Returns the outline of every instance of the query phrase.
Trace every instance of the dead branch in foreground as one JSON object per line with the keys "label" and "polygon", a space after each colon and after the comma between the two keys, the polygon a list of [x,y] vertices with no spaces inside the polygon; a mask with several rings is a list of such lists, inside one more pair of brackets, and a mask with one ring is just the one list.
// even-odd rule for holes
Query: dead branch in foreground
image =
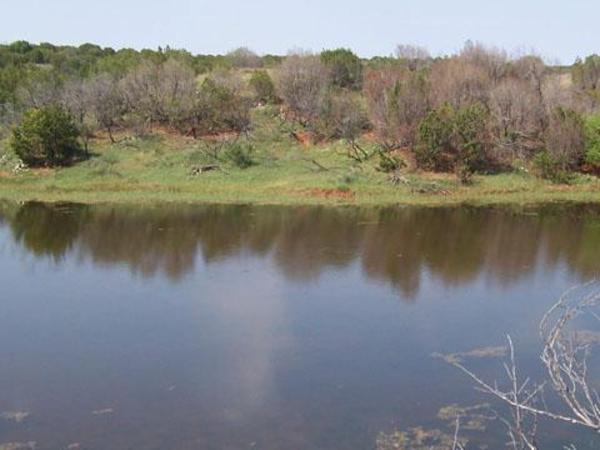
{"label": "dead branch in foreground", "polygon": [[[549,380],[540,384],[532,384],[528,378],[521,380],[518,373],[513,342],[508,335],[509,359],[503,364],[510,387],[503,391],[496,382],[490,384],[464,366],[459,358],[449,358],[445,360],[459,369],[470,377],[481,391],[494,396],[510,407],[511,419],[499,418],[507,427],[510,440],[509,444],[513,449],[534,450],[539,449],[536,440],[538,417],[543,417],[569,424],[582,426],[600,433],[600,398],[596,390],[592,388],[588,375],[587,361],[593,346],[600,342],[597,334],[580,332],[569,328],[574,319],[585,313],[600,320],[600,316],[593,310],[600,305],[600,284],[594,281],[571,289],[564,293],[557,302],[544,316],[540,324],[540,334],[544,344],[541,359],[547,371]],[[542,397],[544,386],[549,384],[569,413],[562,414],[552,411],[545,406]]]}

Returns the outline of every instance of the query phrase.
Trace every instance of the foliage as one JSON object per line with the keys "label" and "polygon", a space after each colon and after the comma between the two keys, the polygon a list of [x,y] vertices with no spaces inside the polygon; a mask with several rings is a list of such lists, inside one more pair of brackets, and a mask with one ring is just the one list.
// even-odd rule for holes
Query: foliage
{"label": "foliage", "polygon": [[558,184],[568,184],[572,178],[571,174],[564,168],[564,163],[556,156],[545,150],[537,154],[534,159],[534,165],[536,168],[540,177]]}
{"label": "foliage", "polygon": [[488,121],[488,111],[480,104],[475,104],[461,108],[456,112],[454,127],[454,135],[455,143],[458,153],[457,158],[459,167],[468,172],[472,172],[486,169],[488,149],[489,145],[487,125]]}
{"label": "foliage", "polygon": [[400,158],[394,155],[391,155],[381,149],[379,152],[379,162],[376,170],[386,173],[395,172],[406,166],[406,163]]}
{"label": "foliage", "polygon": [[279,130],[299,125],[282,122],[299,122],[311,136],[322,140],[342,139],[351,145],[348,155],[361,162],[376,154],[360,147],[358,138],[366,131],[373,131],[374,146],[383,148],[387,154],[396,149],[414,153],[419,167],[430,170],[455,171],[461,180],[468,183],[473,172],[514,165],[515,161],[530,163],[536,154],[545,149],[548,159],[562,171],[576,171],[583,162],[600,164],[600,149],[597,120],[592,117],[583,122],[581,115],[596,111],[600,102],[600,55],[591,55],[570,67],[573,83],[567,82],[567,67],[548,67],[536,54],[510,59],[504,51],[469,42],[456,54],[433,59],[423,47],[399,45],[394,56],[373,58],[364,62],[349,49],[324,50],[320,55],[298,52],[287,56],[267,55],[262,57],[243,47],[224,55],[198,55],[168,46],[154,50],[114,49],[87,43],[76,47],[20,41],[0,46],[0,126],[9,129],[29,110],[61,104],[71,115],[85,147],[104,130],[113,143],[125,133],[144,135],[158,128],[196,137],[206,134],[248,132],[251,127],[251,108],[257,104],[282,103]]}
{"label": "foliage", "polygon": [[329,90],[324,97],[321,106],[320,113],[316,122],[316,130],[319,135],[327,139],[343,139],[349,142],[355,141],[368,127],[368,120],[363,106],[356,95],[346,92],[341,92],[334,90]]}
{"label": "foliage", "polygon": [[445,171],[454,168],[461,181],[468,183],[473,172],[486,169],[489,144],[487,130],[488,112],[481,104],[475,104],[456,109],[449,104],[445,104],[429,113],[419,128],[420,143],[416,151],[417,162],[421,168]]}
{"label": "foliage", "polygon": [[582,60],[577,61],[572,68],[572,78],[575,85],[582,90],[591,93],[597,93],[600,86],[600,55],[594,54]]}
{"label": "foliage", "polygon": [[586,154],[585,159],[588,164],[600,165],[600,114],[595,114],[597,115],[590,116],[585,119],[585,128],[586,150]]}
{"label": "foliage", "polygon": [[456,113],[453,107],[449,104],[445,104],[440,107],[430,112],[422,122],[419,128],[419,144],[415,149],[415,154],[419,167],[426,169],[433,170],[446,171],[450,169],[452,164],[450,159],[453,149],[454,122]]}
{"label": "foliage", "polygon": [[[299,145],[289,134],[289,126],[282,125],[279,117],[267,108],[253,111],[254,124],[249,137],[226,134],[213,137],[200,137],[195,140],[172,133],[161,133],[145,139],[134,138],[120,131],[115,136],[118,142],[112,145],[108,139],[97,138],[91,142],[91,158],[56,172],[51,171],[38,176],[35,171],[12,174],[18,160],[10,158],[1,169],[4,173],[0,185],[0,196],[16,200],[36,199],[46,201],[146,203],[165,201],[238,203],[319,204],[391,205],[404,204],[448,205],[466,202],[482,204],[510,203],[515,204],[560,201],[596,202],[600,197],[600,181],[594,177],[578,177],[576,189],[556,189],[527,174],[504,173],[478,177],[475,185],[466,189],[456,189],[457,183],[448,177],[432,177],[428,174],[401,173],[398,178],[399,184],[389,183],[390,176],[375,170],[378,163],[377,145],[368,136],[358,141],[373,157],[361,165],[344,155],[348,144],[341,142],[321,142],[315,145]],[[229,147],[236,139],[243,145],[252,144],[251,158],[256,162],[250,169],[240,170],[225,156]],[[342,197],[325,193],[343,183],[352,187],[352,196]],[[217,165],[222,169],[190,176],[192,166]],[[406,148],[401,152],[408,162],[410,157]],[[401,154],[395,151],[385,153],[390,156]],[[217,149],[215,158],[209,153]],[[342,179],[347,174],[351,174],[349,179]]]}
{"label": "foliage", "polygon": [[585,154],[585,139],[584,122],[582,116],[575,111],[567,108],[558,107],[550,114],[549,125],[545,134],[546,149],[551,158],[561,171],[571,171],[577,169],[583,161]]}
{"label": "foliage", "polygon": [[277,102],[277,97],[274,82],[266,70],[259,70],[254,72],[253,72],[249,82],[250,87],[253,89],[256,100],[261,103],[266,104],[272,104]]}
{"label": "foliage", "polygon": [[352,89],[360,89],[362,82],[362,73],[363,69],[361,59],[348,49],[339,48],[334,50],[326,50],[320,53],[321,61],[328,70],[331,82],[336,87]]}
{"label": "foliage", "polygon": [[71,161],[81,150],[78,142],[79,132],[70,114],[60,106],[48,106],[42,108],[29,110],[24,116],[20,124],[14,128],[10,144],[14,152],[27,164],[33,166],[50,166],[63,165]]}
{"label": "foliage", "polygon": [[255,164],[252,156],[254,151],[254,147],[251,143],[245,142],[236,141],[233,143],[228,145],[224,153],[224,158],[238,168],[243,169],[248,168]]}
{"label": "foliage", "polygon": [[246,131],[250,124],[250,103],[236,91],[235,87],[211,78],[207,78],[203,83],[198,94],[198,103],[196,107],[195,114],[196,125],[201,133],[214,133],[226,131],[234,131],[239,132]]}
{"label": "foliage", "polygon": [[226,56],[230,63],[232,67],[241,68],[255,68],[262,67],[263,63],[261,58],[253,51],[246,47],[240,47],[228,53]]}

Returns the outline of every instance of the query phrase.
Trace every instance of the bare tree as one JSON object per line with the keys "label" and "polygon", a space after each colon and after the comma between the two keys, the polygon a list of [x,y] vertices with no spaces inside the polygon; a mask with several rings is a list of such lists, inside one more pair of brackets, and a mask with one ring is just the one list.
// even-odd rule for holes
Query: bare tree
{"label": "bare tree", "polygon": [[581,115],[575,111],[567,108],[559,107],[550,113],[549,124],[545,132],[546,149],[558,165],[564,170],[570,170],[574,169],[581,163],[585,153],[585,140],[584,123]]}
{"label": "bare tree", "polygon": [[461,58],[454,57],[436,62],[432,67],[430,76],[431,94],[431,98],[432,106],[438,107],[444,103],[449,103],[456,108],[470,105],[474,103],[488,104],[489,94],[492,85],[492,81],[486,68]]}
{"label": "bare tree", "polygon": [[364,85],[364,92],[369,110],[370,118],[381,143],[388,148],[415,144],[416,131],[421,121],[428,111],[429,84],[423,74],[403,68],[393,67],[387,67],[380,69],[371,69],[366,73]]}
{"label": "bare tree", "polygon": [[97,124],[92,113],[92,100],[90,94],[89,85],[85,80],[78,79],[68,81],[62,92],[61,100],[66,109],[71,113],[79,129],[84,145],[85,150],[88,151],[89,142],[97,128]]}
{"label": "bare tree", "polygon": [[358,139],[368,127],[368,120],[364,108],[356,94],[347,92],[341,92],[339,93],[330,93],[324,101],[318,124],[318,131],[326,138],[337,138],[345,140],[348,145],[348,156],[353,159],[360,162],[366,160],[371,155],[358,143]]}
{"label": "bare tree", "polygon": [[576,91],[573,85],[568,78],[568,75],[560,74],[549,74],[544,79],[542,87],[542,92],[543,102],[546,109],[546,116],[558,107],[564,107],[575,110],[582,114],[588,114],[593,112],[594,104],[591,98]]}
{"label": "bare tree", "polygon": [[408,66],[411,70],[415,70],[423,65],[432,58],[428,50],[424,47],[415,45],[405,44],[399,44],[396,48],[394,53],[397,58],[407,62]]}
{"label": "bare tree", "polygon": [[226,56],[230,61],[232,66],[238,68],[257,68],[262,67],[262,60],[260,56],[250,49],[246,47],[241,47],[229,52]]}
{"label": "bare tree", "polygon": [[189,118],[193,112],[196,89],[195,74],[190,67],[176,59],[170,59],[161,64],[145,63],[132,71],[122,80],[121,86],[128,110],[135,114],[141,125],[153,123],[157,123],[165,125],[178,126]]}
{"label": "bare tree", "polygon": [[460,59],[484,70],[493,83],[496,83],[506,75],[508,67],[508,55],[504,50],[493,47],[487,47],[480,43],[467,41],[464,46],[459,55]]}
{"label": "bare tree", "polygon": [[317,119],[326,91],[328,80],[328,72],[318,56],[307,53],[295,53],[287,56],[279,68],[277,80],[279,93],[287,106],[296,118],[306,124]]}
{"label": "bare tree", "polygon": [[513,62],[512,63],[512,71],[517,77],[530,83],[540,97],[542,95],[542,90],[545,77],[547,73],[546,66],[542,58],[536,55],[527,55],[521,57]]}
{"label": "bare tree", "polygon": [[44,68],[31,68],[25,73],[23,81],[19,85],[16,95],[19,105],[25,108],[38,108],[59,102],[63,86],[59,75],[56,70]]}
{"label": "bare tree", "polygon": [[534,88],[526,81],[511,77],[502,81],[491,91],[489,104],[492,120],[492,126],[494,137],[495,156],[501,161],[508,162],[518,158],[529,157],[533,152],[541,147],[541,139],[543,131],[541,124],[545,121],[546,113],[542,100]]}
{"label": "bare tree", "polygon": [[115,139],[113,133],[114,129],[120,125],[122,117],[125,112],[125,102],[124,95],[120,89],[118,80],[114,77],[108,74],[100,74],[87,82],[88,96],[94,116],[100,127],[104,128],[107,132],[112,143],[114,143]]}

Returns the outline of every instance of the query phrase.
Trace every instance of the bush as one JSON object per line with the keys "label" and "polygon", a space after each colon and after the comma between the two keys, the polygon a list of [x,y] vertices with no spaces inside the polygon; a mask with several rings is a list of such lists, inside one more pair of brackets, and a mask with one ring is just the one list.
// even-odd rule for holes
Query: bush
{"label": "bush", "polygon": [[482,104],[475,104],[456,109],[449,104],[445,104],[426,115],[419,129],[420,143],[416,149],[415,155],[419,166],[426,169],[445,171],[454,169],[461,181],[466,183],[470,182],[470,177],[475,171],[485,169],[487,164],[487,156],[489,144],[488,125],[488,112]]}
{"label": "bush", "polygon": [[415,139],[419,125],[427,113],[428,104],[429,86],[423,71],[414,72],[402,67],[386,67],[379,69],[372,69],[368,71],[365,77],[363,92],[369,109],[369,115],[379,142],[387,147],[406,146],[411,146],[415,143]]}
{"label": "bush", "polygon": [[546,149],[554,163],[560,166],[560,170],[565,171],[572,171],[578,168],[583,161],[585,154],[585,142],[584,123],[580,114],[573,110],[561,107],[558,107],[551,113],[548,127],[545,134],[545,139]]}
{"label": "bush", "polygon": [[240,47],[228,53],[226,57],[229,61],[232,67],[239,68],[255,68],[262,67],[263,63],[261,57],[254,52],[248,48],[244,47]]}
{"label": "bush", "polygon": [[267,72],[263,70],[258,70],[253,73],[249,81],[250,86],[254,92],[256,101],[267,104],[272,104],[277,102],[277,98],[275,90],[275,86],[273,81]]}
{"label": "bush", "polygon": [[310,54],[290,54],[279,67],[278,74],[278,92],[295,119],[305,125],[310,123],[317,119],[321,110],[322,102],[326,94],[328,81],[326,69],[319,58]]}
{"label": "bush", "polygon": [[324,96],[318,118],[313,125],[317,134],[321,137],[328,139],[337,138],[352,142],[359,138],[364,131],[368,128],[369,122],[360,99],[355,93],[351,93],[344,91],[335,92],[334,90],[329,90]]}
{"label": "bush", "polygon": [[571,180],[572,176],[570,172],[564,168],[564,162],[546,150],[544,150],[536,155],[534,159],[534,164],[538,172],[538,174],[541,178],[546,179],[558,184],[568,184]]}
{"label": "bush", "polygon": [[236,141],[228,146],[224,153],[225,159],[230,162],[237,167],[241,169],[245,169],[250,167],[254,165],[254,161],[252,157],[252,154],[254,151],[252,144],[239,142]]}
{"label": "bush", "polygon": [[324,50],[320,56],[323,64],[328,68],[332,84],[337,87],[352,89],[360,89],[362,84],[362,61],[350,50],[346,49]]}
{"label": "bush", "polygon": [[593,115],[585,119],[585,139],[586,143],[585,158],[586,162],[600,167],[600,115]]}
{"label": "bush", "polygon": [[379,161],[378,165],[376,169],[381,172],[388,173],[394,172],[406,167],[406,163],[400,158],[394,155],[388,155],[385,151],[381,150],[379,152]]}
{"label": "bush", "polygon": [[70,114],[60,106],[48,106],[26,112],[20,124],[14,128],[10,144],[13,151],[29,166],[52,166],[63,165],[69,162],[77,155],[81,153],[81,148],[78,141],[79,132]]}
{"label": "bush", "polygon": [[424,169],[439,171],[446,171],[451,169],[452,165],[451,157],[454,152],[452,143],[454,131],[455,110],[450,104],[445,104],[440,107],[430,112],[424,119],[419,127],[419,144],[415,149],[415,155],[418,166]]}
{"label": "bush", "polygon": [[225,83],[208,77],[203,83],[198,94],[198,100],[196,108],[196,121],[201,133],[213,133],[227,131],[231,131],[242,132],[248,130],[250,123],[250,104],[233,86],[229,86]]}
{"label": "bush", "polygon": [[[457,164],[462,171],[468,171],[473,172],[486,169],[489,143],[488,126],[489,115],[485,107],[480,104],[475,104],[459,109],[455,115],[454,132],[455,145],[458,151],[457,158]],[[458,176],[462,179],[466,176]]]}

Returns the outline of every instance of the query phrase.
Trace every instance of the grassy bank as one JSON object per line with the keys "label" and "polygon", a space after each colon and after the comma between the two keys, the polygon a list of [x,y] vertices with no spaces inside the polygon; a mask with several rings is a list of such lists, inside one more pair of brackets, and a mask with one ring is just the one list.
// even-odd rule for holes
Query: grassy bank
{"label": "grassy bank", "polygon": [[[391,182],[390,175],[377,171],[377,157],[359,164],[347,156],[345,143],[309,144],[299,142],[291,136],[288,129],[267,113],[259,113],[251,140],[253,165],[243,170],[220,155],[216,161],[212,153],[219,151],[219,144],[179,136],[157,131],[145,138],[135,138],[125,135],[119,136],[119,143],[113,144],[99,136],[90,146],[92,157],[69,168],[28,170],[14,173],[15,159],[6,148],[6,140],[0,150],[0,199],[52,201],[134,203],[172,202],[213,203],[298,204],[415,205],[538,203],[563,201],[582,202],[600,202],[600,183],[597,178],[580,175],[569,185],[557,185],[538,179],[524,170],[496,175],[476,176],[471,186],[461,186],[452,174],[436,174],[405,171],[396,183]],[[219,169],[194,175],[194,169],[215,163]],[[373,145],[366,141],[365,146]]]}

